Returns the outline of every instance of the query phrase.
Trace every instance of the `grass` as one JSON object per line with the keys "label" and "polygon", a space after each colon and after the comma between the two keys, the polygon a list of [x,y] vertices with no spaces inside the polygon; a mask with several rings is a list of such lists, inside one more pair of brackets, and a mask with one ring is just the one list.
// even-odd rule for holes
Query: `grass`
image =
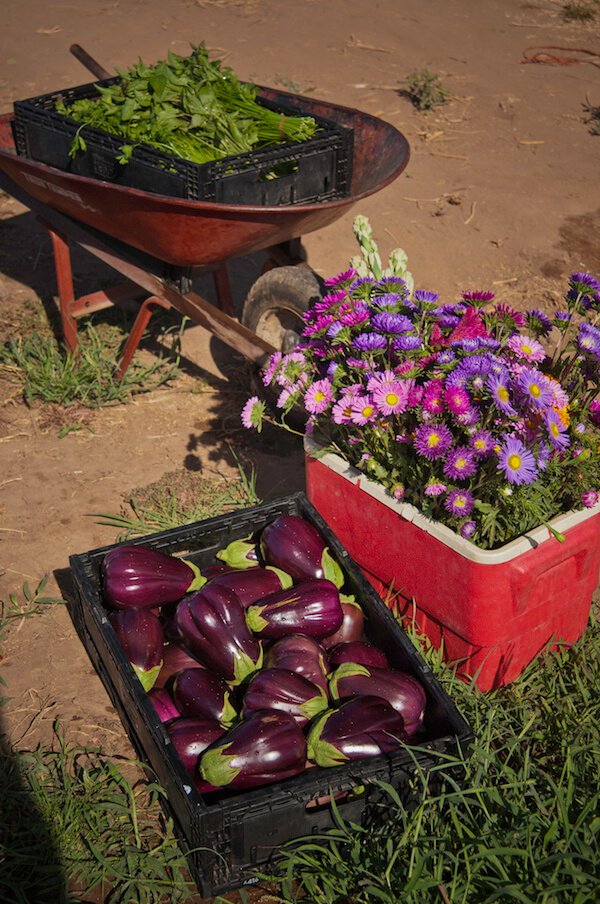
{"label": "grass", "polygon": [[594,21],[598,8],[596,0],[569,0],[563,6],[561,10],[561,17],[568,21]]}
{"label": "grass", "polygon": [[425,67],[424,69],[411,72],[407,77],[406,82],[407,85],[406,92],[413,104],[421,111],[431,111],[448,100],[450,92],[443,86],[438,76],[429,72]]}

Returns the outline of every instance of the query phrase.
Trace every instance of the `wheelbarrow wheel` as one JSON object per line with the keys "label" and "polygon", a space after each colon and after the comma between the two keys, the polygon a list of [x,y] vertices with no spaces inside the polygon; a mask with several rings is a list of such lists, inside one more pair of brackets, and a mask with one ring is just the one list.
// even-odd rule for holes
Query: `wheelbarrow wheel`
{"label": "wheelbarrow wheel", "polygon": [[298,341],[304,325],[302,316],[317,301],[321,298],[321,284],[315,274],[308,269],[297,267],[277,267],[263,274],[253,285],[245,301],[242,316],[242,324],[261,338],[269,342],[275,349],[287,353],[292,350]]}
{"label": "wheelbarrow wheel", "polygon": [[[299,267],[277,267],[263,274],[253,285],[246,299],[242,314],[242,324],[269,343],[277,350],[287,354],[296,346],[304,326],[303,314],[311,308],[321,297],[322,283],[312,271]],[[273,409],[276,404],[276,395],[272,389],[264,386],[260,369],[254,365],[251,376],[253,390]],[[308,417],[304,409],[294,408],[286,417],[287,423],[302,433]]]}

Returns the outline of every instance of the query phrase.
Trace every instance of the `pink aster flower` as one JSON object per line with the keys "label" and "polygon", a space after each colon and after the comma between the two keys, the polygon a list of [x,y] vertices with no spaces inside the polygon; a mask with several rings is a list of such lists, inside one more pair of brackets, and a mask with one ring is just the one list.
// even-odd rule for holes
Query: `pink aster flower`
{"label": "pink aster flower", "polygon": [[507,345],[514,354],[521,358],[533,363],[541,363],[546,357],[546,353],[543,347],[539,341],[532,337],[516,334],[508,338]]}
{"label": "pink aster flower", "polygon": [[592,490],[590,490],[583,493],[581,499],[584,506],[590,508],[594,507],[599,501],[599,492]]}
{"label": "pink aster flower", "polygon": [[406,386],[398,380],[386,386],[382,385],[373,392],[373,399],[379,410],[385,415],[397,414],[405,410],[407,401],[408,393]]}
{"label": "pink aster flower", "polygon": [[304,398],[306,410],[312,414],[321,414],[326,410],[333,397],[332,388],[330,382],[326,379],[314,381],[306,391]]}
{"label": "pink aster flower", "polygon": [[265,409],[265,403],[260,400],[256,395],[247,400],[242,410],[241,419],[244,426],[248,429],[256,428],[260,432],[262,425],[262,420]]}
{"label": "pink aster flower", "polygon": [[331,416],[333,422],[339,425],[343,424],[347,424],[351,422],[352,408],[352,396],[342,396],[333,406]]}
{"label": "pink aster flower", "polygon": [[447,487],[444,483],[430,483],[425,487],[424,494],[427,496],[435,497],[440,495],[447,491]]}
{"label": "pink aster flower", "polygon": [[376,408],[372,396],[369,394],[355,396],[352,401],[352,409],[351,418],[352,422],[361,426],[366,424],[374,418],[376,414]]}
{"label": "pink aster flower", "polygon": [[272,380],[276,369],[282,358],[282,353],[277,350],[271,357],[267,368],[262,375],[262,379],[265,386],[268,386]]}

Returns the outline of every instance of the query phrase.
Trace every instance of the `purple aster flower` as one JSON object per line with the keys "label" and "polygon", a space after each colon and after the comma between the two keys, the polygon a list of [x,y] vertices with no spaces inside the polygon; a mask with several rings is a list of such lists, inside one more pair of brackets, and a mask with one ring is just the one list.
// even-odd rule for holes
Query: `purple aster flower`
{"label": "purple aster flower", "polygon": [[498,376],[494,375],[488,378],[487,385],[493,400],[497,406],[506,414],[511,416],[517,414],[510,402],[510,394],[506,380]]}
{"label": "purple aster flower", "polygon": [[497,350],[501,347],[501,343],[499,340],[492,337],[479,337],[479,344],[481,349]]}
{"label": "purple aster flower", "polygon": [[326,410],[333,397],[333,393],[331,384],[327,378],[313,382],[307,389],[304,396],[304,403],[307,411],[311,414],[321,414]]}
{"label": "purple aster flower", "polygon": [[473,535],[476,529],[476,522],[472,520],[467,521],[461,526],[460,531],[461,536],[466,539],[470,539]]}
{"label": "purple aster flower", "polygon": [[357,278],[353,281],[349,287],[349,291],[353,292],[357,290],[372,286],[375,284],[375,279],[370,276],[365,276]]}
{"label": "purple aster flower", "polygon": [[515,334],[510,336],[507,342],[508,348],[518,357],[533,363],[541,363],[546,357],[546,353],[543,347],[539,341],[532,337]]}
{"label": "purple aster flower", "polygon": [[548,380],[544,375],[532,368],[526,368],[518,378],[518,384],[527,395],[536,408],[544,408],[552,404],[554,397],[553,392]]}
{"label": "purple aster flower", "polygon": [[260,432],[262,425],[262,420],[265,409],[265,403],[260,400],[258,396],[253,396],[246,401],[241,413],[241,419],[244,426],[248,429],[256,428]]}
{"label": "purple aster flower", "polygon": [[425,290],[417,290],[413,293],[413,297],[416,301],[423,302],[429,304],[433,304],[437,302],[440,296],[436,293],[431,291]]}
{"label": "purple aster flower", "polygon": [[600,356],[600,340],[592,333],[588,330],[584,329],[583,324],[578,333],[577,342],[580,349],[595,357]]}
{"label": "purple aster flower", "polygon": [[383,332],[387,332],[396,334],[410,332],[413,328],[413,322],[405,315],[381,311],[372,317],[372,324],[375,329]]}
{"label": "purple aster flower", "polygon": [[495,446],[495,441],[491,432],[484,430],[474,432],[470,439],[470,444],[474,454],[478,457],[482,457],[490,454],[493,450]]}
{"label": "purple aster flower", "polygon": [[450,513],[459,517],[465,517],[469,515],[474,505],[474,500],[472,495],[468,490],[454,489],[449,492],[444,504],[446,510]]}
{"label": "purple aster flower", "polygon": [[555,321],[566,322],[570,321],[572,315],[568,312],[564,311],[557,311],[554,315]]}
{"label": "purple aster flower", "polygon": [[379,333],[370,332],[368,333],[361,333],[352,340],[352,345],[353,347],[362,351],[369,351],[387,348],[387,339]]}
{"label": "purple aster flower", "polygon": [[600,295],[600,282],[590,274],[583,272],[576,272],[571,275],[569,282],[570,288],[574,291],[582,295],[589,296]]}
{"label": "purple aster flower", "polygon": [[375,417],[376,413],[376,409],[373,398],[370,394],[358,394],[352,398],[352,411],[350,416],[352,422],[361,426],[365,425]]}
{"label": "purple aster flower", "polygon": [[538,335],[548,336],[552,329],[552,322],[546,313],[538,309],[530,309],[525,312],[528,327]]}
{"label": "purple aster flower", "polygon": [[370,298],[371,305],[381,308],[385,308],[396,307],[404,302],[404,296],[395,292],[385,292],[381,294],[373,293]]}
{"label": "purple aster flower", "polygon": [[444,463],[444,473],[448,478],[456,480],[463,480],[473,476],[477,469],[477,464],[472,450],[467,446],[459,446],[449,452]]}
{"label": "purple aster flower", "polygon": [[349,270],[342,272],[335,276],[324,280],[324,285],[326,286],[333,287],[350,280],[356,276],[356,269],[349,269]]}
{"label": "purple aster flower", "polygon": [[414,351],[422,348],[423,344],[421,340],[418,336],[406,335],[405,336],[401,336],[392,340],[392,344],[393,348],[399,351]]}
{"label": "purple aster flower", "polygon": [[397,381],[388,385],[377,388],[373,393],[373,398],[379,411],[385,415],[397,414],[405,410],[408,397],[408,388],[404,382]]}
{"label": "purple aster flower", "polygon": [[506,437],[499,450],[498,454],[499,458],[498,469],[503,471],[509,482],[519,485],[532,483],[538,476],[535,459],[532,452],[528,450],[520,440],[514,437]]}
{"label": "purple aster flower", "polygon": [[443,365],[451,363],[455,358],[455,352],[451,349],[447,348],[449,349],[445,349],[438,354],[437,361],[438,363]]}
{"label": "purple aster flower", "polygon": [[436,497],[446,492],[447,488],[445,484],[437,482],[432,482],[425,487],[424,494],[431,497]]}
{"label": "purple aster flower", "polygon": [[444,424],[430,424],[422,424],[416,429],[415,434],[414,445],[417,452],[429,460],[433,460],[443,457],[451,446],[452,440],[452,436],[450,430]]}
{"label": "purple aster flower", "polygon": [[377,284],[377,288],[382,288],[386,290],[390,288],[395,289],[403,293],[407,292],[408,288],[405,280],[397,275],[391,274],[381,278]]}
{"label": "purple aster flower", "polygon": [[330,338],[335,338],[338,334],[345,326],[339,321],[333,321],[327,331],[327,336]]}
{"label": "purple aster flower", "polygon": [[478,337],[472,338],[455,339],[450,342],[452,347],[462,349],[465,353],[470,354],[476,352],[480,347],[480,341]]}
{"label": "purple aster flower", "polygon": [[558,412],[553,409],[549,409],[546,413],[545,418],[545,422],[548,432],[549,437],[554,447],[558,449],[562,449],[567,448],[570,444],[570,439],[567,428],[562,421]]}
{"label": "purple aster flower", "polygon": [[585,507],[590,508],[594,507],[598,503],[599,499],[599,493],[594,490],[588,490],[583,493],[581,499],[582,502]]}

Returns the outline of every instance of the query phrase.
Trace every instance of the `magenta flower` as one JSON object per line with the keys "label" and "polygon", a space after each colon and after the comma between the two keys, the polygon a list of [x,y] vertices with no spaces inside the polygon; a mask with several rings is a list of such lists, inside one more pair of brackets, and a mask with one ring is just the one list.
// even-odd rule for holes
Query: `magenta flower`
{"label": "magenta flower", "polygon": [[590,508],[594,507],[598,502],[600,497],[598,491],[590,490],[583,493],[581,499],[582,502],[585,507]]}
{"label": "magenta flower", "polygon": [[262,376],[263,384],[267,387],[271,382],[276,370],[283,357],[281,352],[277,350],[271,357],[268,365]]}
{"label": "magenta flower", "polygon": [[304,401],[306,409],[310,414],[321,414],[327,409],[333,397],[333,391],[330,383],[328,379],[324,379],[313,382],[305,392]]}
{"label": "magenta flower", "polygon": [[477,464],[472,450],[467,446],[459,446],[448,453],[444,466],[444,473],[448,478],[456,480],[465,480],[472,476],[477,470]]}
{"label": "magenta flower", "polygon": [[415,432],[415,436],[414,445],[417,452],[429,460],[438,459],[444,456],[447,451],[450,447],[452,442],[452,436],[449,428],[442,424],[424,424],[419,426]]}
{"label": "magenta flower", "polygon": [[442,412],[444,405],[444,384],[442,379],[432,380],[424,386],[422,401],[422,408],[429,414],[435,415]]}
{"label": "magenta flower", "polygon": [[503,470],[508,481],[518,485],[532,483],[538,476],[535,459],[533,455],[518,438],[508,437],[500,447],[498,454],[498,469]]}
{"label": "magenta flower", "polygon": [[448,386],[444,393],[444,400],[451,412],[457,415],[466,414],[470,408],[470,401],[468,393],[464,388],[457,386]]}
{"label": "magenta flower", "polygon": [[256,428],[260,433],[262,425],[262,420],[265,409],[265,403],[260,400],[258,396],[253,396],[246,401],[241,413],[241,419],[244,426],[248,429]]}
{"label": "magenta flower", "polygon": [[348,281],[352,279],[356,276],[356,269],[349,269],[349,270],[342,272],[335,276],[330,278],[324,279],[324,285],[330,287],[334,287],[340,284]]}
{"label": "magenta flower", "polygon": [[474,504],[474,500],[472,494],[466,490],[453,489],[448,495],[444,503],[446,510],[452,514],[461,517],[465,517],[469,515],[472,510]]}

